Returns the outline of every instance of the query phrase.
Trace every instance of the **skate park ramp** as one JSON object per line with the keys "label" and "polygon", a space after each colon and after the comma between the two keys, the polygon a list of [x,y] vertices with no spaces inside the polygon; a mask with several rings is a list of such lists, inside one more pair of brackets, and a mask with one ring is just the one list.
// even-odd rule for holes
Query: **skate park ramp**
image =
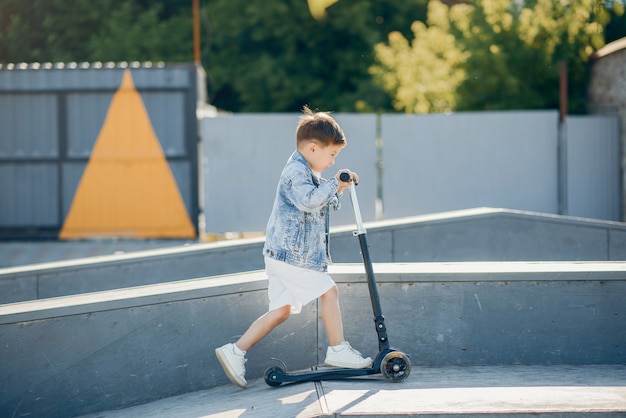
{"label": "skate park ramp", "polygon": [[[0,305],[0,416],[120,417],[377,416],[625,416],[626,412],[626,312],[626,268],[623,224],[508,211],[485,209],[416,219],[366,224],[372,257],[391,345],[411,356],[412,373],[404,383],[390,383],[379,375],[368,378],[270,387],[263,382],[263,372],[279,359],[291,370],[303,370],[322,362],[327,343],[317,304],[313,303],[278,328],[248,354],[248,389],[242,390],[229,383],[212,352],[215,347],[236,339],[267,306],[266,279],[260,269],[247,269],[36,299]],[[336,264],[330,268],[340,292],[346,338],[366,355],[375,356],[377,347],[368,290],[355,239],[347,228],[336,230],[332,240]],[[40,269],[40,276],[54,282],[54,273],[73,274],[77,283],[104,270],[111,281],[130,266],[154,263],[169,272],[193,261],[191,246],[147,251],[151,254],[112,255],[93,262],[78,260]],[[236,242],[203,248],[196,253],[207,271],[222,258],[235,268],[238,253],[246,259],[260,258],[260,240],[242,242],[245,251],[238,251]],[[469,259],[457,259],[464,245]],[[586,252],[599,260],[581,258]],[[38,268],[23,266],[32,275]]]}
{"label": "skate park ramp", "polygon": [[[615,222],[492,208],[471,209],[376,222],[366,224],[372,262],[546,261],[601,261],[626,260],[626,224]],[[0,304],[122,288],[263,269],[262,253],[263,238],[211,243],[195,243],[175,241],[145,241],[143,250],[138,241],[82,241],[57,243],[0,243],[0,276]],[[354,226],[347,225],[331,229],[331,252],[334,263],[361,263],[359,246],[352,234]],[[51,261],[53,257],[63,261]]]}
{"label": "skate park ramp", "polygon": [[[266,368],[277,365],[277,357],[291,370],[303,370],[322,361],[327,344],[317,304],[312,303],[272,333],[249,353],[247,367],[250,389],[242,390],[229,383],[212,352],[215,347],[235,339],[267,307],[266,282],[261,271],[54,298],[0,306],[0,358],[2,374],[0,416],[108,416],[106,411],[123,410],[110,416],[191,416],[204,406],[204,416],[266,416],[271,411],[280,416],[352,416],[418,415],[427,413],[507,413],[511,416],[543,412],[584,415],[592,411],[608,414],[626,413],[625,323],[626,262],[464,262],[460,263],[383,263],[374,265],[391,346],[411,356],[412,374],[402,383],[389,383],[381,377],[270,388],[261,380]],[[376,355],[376,338],[362,266],[357,264],[334,265],[332,272],[339,288],[347,340],[367,355]],[[320,406],[328,409],[309,411]]]}

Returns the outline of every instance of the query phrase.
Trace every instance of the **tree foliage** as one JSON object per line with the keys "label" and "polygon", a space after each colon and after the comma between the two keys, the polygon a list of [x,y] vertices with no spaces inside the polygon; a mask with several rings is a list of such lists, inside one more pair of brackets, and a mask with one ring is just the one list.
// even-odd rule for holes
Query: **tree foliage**
{"label": "tree foliage", "polygon": [[[462,65],[470,54],[457,47],[454,36],[450,33],[448,7],[438,2],[431,2],[428,11],[428,26],[419,21],[413,22],[411,28],[417,41],[410,42],[399,32],[389,33],[389,45],[379,44],[374,47],[379,64],[372,67],[371,73],[380,79],[384,88],[393,98],[393,108],[410,113],[424,113],[449,111],[456,107],[457,97],[456,90],[466,76]],[[453,11],[459,11],[458,7]]]}
{"label": "tree foliage", "polygon": [[390,33],[387,43],[378,44],[375,48],[378,62],[371,71],[394,99],[394,109],[410,113],[441,112],[451,110],[488,110],[557,108],[559,99],[559,68],[561,60],[568,64],[569,107],[572,112],[584,112],[589,55],[604,44],[603,22],[608,23],[610,16],[604,4],[594,0],[527,0],[523,2],[511,0],[477,0],[448,7],[436,0],[429,2],[427,26],[416,22],[413,26],[413,38],[411,42],[398,33]]}
{"label": "tree foliage", "polygon": [[166,61],[173,62],[193,60],[193,44],[191,28],[191,2],[187,0],[98,0],[3,0],[0,4],[0,62],[40,62],[123,61]]}
{"label": "tree foliage", "polygon": [[407,30],[409,22],[425,18],[425,0],[361,0],[357,1],[341,0],[328,8],[324,19],[320,21],[312,18],[306,0],[291,0],[252,2],[245,0],[213,0],[207,4],[208,46],[206,50],[205,68],[210,78],[210,96],[213,103],[224,109],[252,112],[281,111],[298,111],[306,102],[312,106],[346,112],[389,108],[389,98],[381,89],[372,84],[368,69],[374,62],[373,45],[385,39],[391,30]]}
{"label": "tree foliage", "polygon": [[[321,108],[343,111],[390,109],[390,98],[381,88],[373,84],[367,69],[374,63],[373,45],[384,40],[389,32],[394,30],[409,35],[410,22],[425,19],[426,0],[340,0],[329,6],[323,19],[318,21],[312,17],[306,0],[270,0],[261,2],[245,0],[202,0],[202,63],[208,75],[209,98],[218,107],[226,110],[255,112],[278,111],[297,111],[305,102]],[[159,61],[176,62],[193,60],[192,18],[192,0],[6,0],[0,1],[0,62],[117,61]]]}
{"label": "tree foliage", "polygon": [[[207,73],[209,100],[220,109],[242,112],[291,112],[299,110],[303,104],[341,112],[368,111],[440,112],[449,110],[532,109],[556,107],[558,100],[558,62],[567,59],[570,79],[570,110],[583,111],[588,55],[601,45],[626,35],[624,0],[524,0],[320,0],[324,10],[314,19],[308,6],[313,0],[200,0],[202,21],[202,63]],[[145,61],[188,62],[193,60],[192,0],[1,0],[0,5],[0,63],[17,62]]]}
{"label": "tree foliage", "polygon": [[604,4],[608,13],[603,22],[602,22],[605,26],[604,30],[605,34],[605,41],[608,43],[616,40],[622,37],[626,36],[626,0],[606,0]]}
{"label": "tree foliage", "polygon": [[162,18],[164,4],[156,2],[143,9],[134,2],[128,1],[123,3],[116,9],[111,11],[108,18],[101,26],[100,30],[91,37],[89,59],[100,61],[161,61],[176,62],[193,61],[193,56],[192,17],[187,9],[181,14],[174,14],[166,19]]}

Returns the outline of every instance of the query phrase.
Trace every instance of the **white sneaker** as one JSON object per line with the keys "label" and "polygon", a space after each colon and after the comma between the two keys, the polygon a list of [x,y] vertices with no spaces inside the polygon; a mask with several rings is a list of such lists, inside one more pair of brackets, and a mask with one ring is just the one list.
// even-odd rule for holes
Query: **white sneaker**
{"label": "white sneaker", "polygon": [[344,341],[341,345],[343,346],[339,351],[335,351],[332,347],[328,346],[325,364],[332,366],[345,368],[360,369],[370,367],[373,362],[370,357],[364,358],[361,353],[353,349],[348,342]]}
{"label": "white sneaker", "polygon": [[216,349],[215,348],[215,353],[227,376],[231,382],[243,388],[247,387],[247,382],[245,378],[245,366],[246,360],[244,356],[236,353],[234,349],[235,348],[235,344],[230,343]]}

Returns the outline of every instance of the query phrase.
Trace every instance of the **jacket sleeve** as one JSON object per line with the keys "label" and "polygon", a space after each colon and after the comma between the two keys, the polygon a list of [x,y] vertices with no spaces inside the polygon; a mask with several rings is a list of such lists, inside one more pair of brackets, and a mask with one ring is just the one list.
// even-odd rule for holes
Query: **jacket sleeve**
{"label": "jacket sleeve", "polygon": [[284,178],[285,193],[287,198],[300,210],[307,212],[313,212],[320,209],[330,203],[333,206],[338,210],[338,200],[337,191],[339,187],[338,181],[334,178],[322,182],[318,185],[315,184],[310,176],[299,175],[291,177]]}

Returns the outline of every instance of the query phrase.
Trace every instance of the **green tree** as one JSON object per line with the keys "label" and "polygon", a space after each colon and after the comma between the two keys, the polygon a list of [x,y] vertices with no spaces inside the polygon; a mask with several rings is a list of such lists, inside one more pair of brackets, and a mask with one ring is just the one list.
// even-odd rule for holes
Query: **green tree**
{"label": "green tree", "polygon": [[408,30],[408,23],[423,17],[425,0],[391,0],[383,2],[376,0],[363,0],[356,2],[341,0],[328,8],[325,20],[318,21],[311,17],[306,1],[292,0],[253,2],[246,0],[213,0],[206,5],[206,17],[203,23],[206,33],[203,63],[209,77],[209,94],[211,102],[221,109],[249,112],[270,112],[297,111],[306,103],[314,107],[344,112],[390,108],[387,94],[372,84],[368,69],[374,62],[373,45],[383,40],[390,30]]}
{"label": "green tree", "polygon": [[[297,111],[305,102],[321,108],[345,111],[391,109],[389,95],[373,83],[367,69],[374,63],[373,45],[385,39],[388,32],[395,30],[410,36],[410,22],[425,19],[426,0],[363,0],[356,2],[341,0],[329,7],[325,18],[318,22],[312,17],[305,0],[270,0],[262,2],[251,2],[247,0],[212,0],[202,2],[202,62],[209,76],[209,97],[219,107],[227,110],[256,112],[275,111]],[[173,62],[193,60],[191,0],[10,0],[2,0],[0,4],[0,62],[160,61]]]}
{"label": "green tree", "polygon": [[49,62],[92,61],[131,61],[140,60],[176,62],[193,60],[191,0],[101,0],[97,1],[87,0],[3,0],[0,4],[0,62]]}
{"label": "green tree", "polygon": [[94,29],[99,27],[101,21],[107,10],[114,6],[114,0],[104,0],[96,2],[81,0],[68,1],[60,0],[5,0],[0,3],[0,62],[40,62],[83,61],[88,59],[89,53],[89,36]]}
{"label": "green tree", "polygon": [[[243,0],[207,0],[202,2],[202,62],[208,74],[209,96],[214,104],[225,110],[255,112],[278,111],[297,111],[305,102],[314,107],[344,112],[400,110],[409,112],[554,107],[557,102],[558,60],[567,59],[570,70],[570,110],[583,109],[586,76],[586,57],[601,43],[604,27],[608,42],[626,34],[623,0],[526,0],[522,9],[518,0],[445,1],[456,6],[449,8],[440,2],[431,2],[426,25],[426,0],[340,0],[328,7],[324,20],[313,20],[305,0],[268,0],[262,3]],[[193,60],[191,0],[1,0],[0,5],[0,62],[143,61],[181,62]]]}
{"label": "green tree", "polygon": [[168,15],[163,15],[164,3],[155,2],[142,7],[133,1],[126,1],[117,8],[111,11],[101,26],[99,31],[91,36],[89,44],[90,48],[89,60],[98,61],[152,61],[185,62],[193,61],[193,37],[191,8],[173,11]]}
{"label": "green tree", "polygon": [[[511,0],[494,1],[477,0],[469,4],[458,4],[449,8],[436,0],[429,3],[427,28],[417,23],[413,25],[414,38],[410,43],[398,34],[390,34],[389,43],[376,45],[378,64],[373,66],[372,71],[379,81],[394,98],[394,108],[409,113],[460,110],[537,109],[558,107],[559,77],[559,62],[568,62],[569,108],[574,113],[585,112],[585,95],[588,72],[588,59],[592,52],[604,44],[602,21],[607,19],[607,12],[603,4],[595,0],[527,0],[521,7],[519,2]],[[414,63],[413,69],[402,63],[407,61]],[[430,91],[429,97],[417,92]],[[442,71],[428,69],[434,66]],[[442,45],[444,38],[447,46]]]}
{"label": "green tree", "polygon": [[626,36],[626,2],[623,0],[609,0],[605,2],[606,8],[609,13],[609,20],[605,27],[605,39],[607,43],[614,41],[622,37]]}
{"label": "green tree", "polygon": [[447,6],[439,2],[430,2],[428,10],[427,25],[417,20],[410,26],[416,40],[409,42],[401,32],[393,32],[388,35],[389,44],[378,43],[374,48],[379,63],[371,68],[372,75],[378,79],[383,87],[393,98],[393,108],[409,113],[424,113],[449,111],[455,108],[457,103],[456,89],[466,77],[462,65],[470,54],[460,50],[455,43],[455,38],[450,32],[449,23],[455,12],[463,9],[455,8],[450,14]]}

